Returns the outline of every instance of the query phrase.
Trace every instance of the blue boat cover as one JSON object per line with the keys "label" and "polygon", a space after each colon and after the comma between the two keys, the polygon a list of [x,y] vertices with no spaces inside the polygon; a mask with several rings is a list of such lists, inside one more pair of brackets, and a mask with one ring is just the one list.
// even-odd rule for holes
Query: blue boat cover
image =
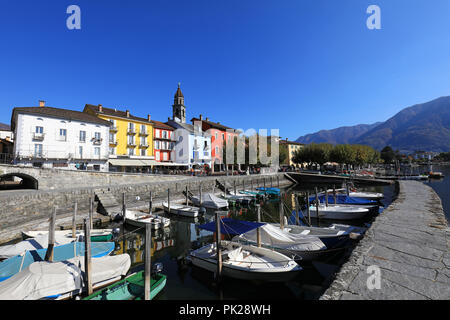
{"label": "blue boat cover", "polygon": [[[252,222],[248,221],[239,220],[228,218],[221,218],[220,229],[221,234],[234,235],[239,235],[245,233],[249,231],[257,228],[265,224],[265,223]],[[203,224],[198,226],[199,228],[213,232],[216,232],[216,222],[214,221],[209,223]]]}
{"label": "blue boat cover", "polygon": [[261,187],[257,187],[256,190],[264,191],[269,192],[280,193],[280,189],[278,188],[269,187],[267,188]]}
{"label": "blue boat cover", "polygon": [[[341,195],[336,195],[337,203],[340,204],[378,204],[377,201],[360,198],[350,197],[349,196],[340,194]],[[333,195],[328,195],[328,201],[330,204],[334,204],[334,199]],[[325,195],[322,195],[318,197],[320,202],[323,203],[325,202]],[[311,201],[309,202],[315,201],[315,196],[310,196],[309,200]]]}
{"label": "blue boat cover", "polygon": [[[26,251],[25,256],[19,255],[12,257],[0,262],[0,282],[5,280],[20,271],[24,269],[33,262],[44,261],[47,250],[47,248],[42,249]],[[67,260],[75,256],[84,256],[85,247],[83,242],[74,242],[54,247],[53,255],[53,260],[54,262]],[[91,252],[92,258],[96,258],[108,255],[115,249],[115,242],[91,242]]]}
{"label": "blue boat cover", "polygon": [[[288,220],[288,224],[292,225],[296,225],[296,216],[297,214],[296,210],[293,210],[291,215]],[[304,221],[305,217],[302,212],[303,211],[299,210],[299,221],[300,225],[305,225],[303,221]]]}

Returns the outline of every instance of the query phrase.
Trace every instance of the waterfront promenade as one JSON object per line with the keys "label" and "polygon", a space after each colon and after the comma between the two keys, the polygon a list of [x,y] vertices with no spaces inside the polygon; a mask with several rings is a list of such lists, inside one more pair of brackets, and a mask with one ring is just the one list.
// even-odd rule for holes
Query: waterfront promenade
{"label": "waterfront promenade", "polygon": [[[322,296],[320,300],[407,300],[450,299],[450,232],[443,211],[440,199],[431,187],[417,181],[399,181],[399,196],[374,222],[363,239],[353,251],[348,261],[343,265],[330,286]],[[378,290],[376,284],[374,267],[368,266],[377,266],[380,273]]]}

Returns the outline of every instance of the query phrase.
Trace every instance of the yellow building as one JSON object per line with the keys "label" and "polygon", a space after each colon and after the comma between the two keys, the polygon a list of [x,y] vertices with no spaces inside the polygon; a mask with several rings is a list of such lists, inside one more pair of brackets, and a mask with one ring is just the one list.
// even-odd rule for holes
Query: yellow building
{"label": "yellow building", "polygon": [[149,114],[147,118],[142,118],[131,115],[129,110],[121,111],[116,109],[106,108],[101,105],[94,105],[86,104],[83,112],[89,113],[112,123],[110,130],[109,140],[110,152],[110,171],[131,172],[149,172],[153,166],[158,164],[154,159],[153,124]]}
{"label": "yellow building", "polygon": [[281,166],[296,166],[296,165],[292,160],[293,155],[294,157],[294,152],[304,147],[304,144],[298,143],[299,142],[288,141],[287,139],[283,140],[280,139],[279,144],[279,149],[283,148],[287,149],[288,157],[283,163],[280,163]]}

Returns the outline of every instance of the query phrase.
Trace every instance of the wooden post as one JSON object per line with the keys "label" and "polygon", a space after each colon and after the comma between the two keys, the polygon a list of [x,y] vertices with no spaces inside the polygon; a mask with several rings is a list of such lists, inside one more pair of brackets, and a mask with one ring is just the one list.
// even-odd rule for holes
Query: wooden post
{"label": "wooden post", "polygon": [[220,242],[221,235],[220,226],[220,217],[218,212],[216,211],[215,215],[216,225],[216,246],[217,262],[216,281],[220,282],[222,274],[222,260]]}
{"label": "wooden post", "polygon": [[334,204],[337,204],[337,198],[335,185],[333,185],[333,192]]}
{"label": "wooden post", "polygon": [[188,195],[189,189],[188,191],[188,187],[186,184],[185,190],[186,196],[185,194],[185,199],[186,205],[189,205],[189,201],[188,203],[189,199]]}
{"label": "wooden post", "polygon": [[124,221],[122,225],[122,252],[124,255],[126,249],[125,232],[125,227],[126,211],[125,196],[125,192],[123,192],[122,195],[122,205],[123,221]]}
{"label": "wooden post", "polygon": [[319,202],[318,191],[317,187],[315,187],[315,191],[316,207],[316,214],[318,220],[319,218]]}
{"label": "wooden post", "polygon": [[266,185],[265,176],[263,179],[263,184],[264,192],[266,192]]}
{"label": "wooden post", "polygon": [[73,215],[72,220],[72,238],[76,239],[76,223],[77,207],[77,202],[75,202],[74,207]]}
{"label": "wooden post", "polygon": [[271,175],[270,179],[271,183],[271,188],[273,188],[273,178]]}
{"label": "wooden post", "polygon": [[91,247],[90,226],[90,216],[88,219],[84,218],[84,222],[85,246],[85,285],[87,289],[87,294],[90,295],[93,293],[92,283],[91,270],[92,270],[91,265]]}
{"label": "wooden post", "polygon": [[300,225],[299,216],[300,206],[299,206],[297,194],[294,194],[294,197],[296,209],[296,225]]}
{"label": "wooden post", "polygon": [[280,229],[283,230],[284,228],[284,213],[283,202],[282,197],[280,197],[279,208],[280,224]]}
{"label": "wooden post", "polygon": [[349,186],[347,180],[345,180],[345,183],[347,196],[349,196]]}
{"label": "wooden post", "polygon": [[168,188],[167,191],[168,192],[167,194],[168,210],[170,214],[170,188]]}
{"label": "wooden post", "polygon": [[146,224],[145,243],[145,281],[144,279],[145,300],[150,300],[151,282],[151,224]]}
{"label": "wooden post", "polygon": [[90,229],[92,230],[93,228],[93,224],[92,226],[93,221],[92,216],[93,218],[93,201],[92,197],[89,197],[89,213],[90,219],[89,218],[90,225]]}
{"label": "wooden post", "polygon": [[56,207],[54,207],[52,213],[50,217],[49,227],[48,242],[48,246],[45,257],[45,261],[53,262],[54,253],[55,233],[56,212]]}
{"label": "wooden post", "polygon": [[201,182],[199,185],[199,204],[201,207],[202,203],[202,191]]}
{"label": "wooden post", "polygon": [[279,176],[277,174],[277,185],[279,189],[280,187]]}
{"label": "wooden post", "polygon": [[250,190],[253,190],[253,179],[251,179],[250,182],[251,186]]}
{"label": "wooden post", "polygon": [[326,205],[328,208],[328,190],[326,186],[325,193],[325,199]]}
{"label": "wooden post", "polygon": [[236,181],[235,180],[233,181],[234,187],[234,194],[237,195],[236,188]]}
{"label": "wooden post", "polygon": [[242,183],[243,187],[243,191],[245,191],[245,180],[243,180]]}
{"label": "wooden post", "polygon": [[308,224],[311,225],[310,209],[310,203],[309,196],[310,198],[309,191],[307,191],[306,194],[307,210]]}
{"label": "wooden post", "polygon": [[[261,234],[259,226],[257,229],[257,246],[260,247],[261,247]],[[260,209],[261,209],[259,204],[257,204],[257,222],[261,222],[261,218]]]}
{"label": "wooden post", "polygon": [[149,213],[151,216],[152,212],[152,191],[150,191],[149,194],[150,198],[149,196]]}

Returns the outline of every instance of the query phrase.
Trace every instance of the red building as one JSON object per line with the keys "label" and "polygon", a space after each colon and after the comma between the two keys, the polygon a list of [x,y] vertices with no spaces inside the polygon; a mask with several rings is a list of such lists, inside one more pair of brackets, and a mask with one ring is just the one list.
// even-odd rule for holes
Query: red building
{"label": "red building", "polygon": [[158,121],[152,120],[154,129],[153,140],[154,138],[154,156],[156,161],[161,162],[170,162],[172,161],[171,157],[171,153],[174,147],[174,142],[172,139],[174,128],[164,123]]}
{"label": "red building", "polygon": [[238,132],[234,129],[223,125],[218,122],[213,122],[208,119],[210,118],[203,119],[202,115],[199,115],[199,119],[195,117],[191,119],[192,125],[196,122],[201,122],[202,131],[207,131],[211,136],[211,148],[212,168],[213,172],[225,170],[225,167],[223,159],[223,145],[225,141],[227,142],[232,141],[233,137],[238,135]]}

